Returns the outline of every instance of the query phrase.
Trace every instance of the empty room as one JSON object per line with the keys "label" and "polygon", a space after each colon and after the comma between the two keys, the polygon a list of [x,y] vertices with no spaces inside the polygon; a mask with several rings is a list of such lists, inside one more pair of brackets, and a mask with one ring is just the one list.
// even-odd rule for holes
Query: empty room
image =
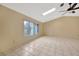
{"label": "empty room", "polygon": [[79,4],[77,3],[1,3],[0,6],[0,56],[79,56]]}

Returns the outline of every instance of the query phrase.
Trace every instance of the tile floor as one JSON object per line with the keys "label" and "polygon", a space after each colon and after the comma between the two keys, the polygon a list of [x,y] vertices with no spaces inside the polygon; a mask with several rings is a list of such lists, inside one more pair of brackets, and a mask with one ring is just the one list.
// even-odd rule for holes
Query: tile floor
{"label": "tile floor", "polygon": [[11,56],[79,56],[79,40],[77,39],[69,39],[61,38],[51,37],[45,36],[40,38],[39,38],[32,42],[17,49],[10,54],[8,55]]}

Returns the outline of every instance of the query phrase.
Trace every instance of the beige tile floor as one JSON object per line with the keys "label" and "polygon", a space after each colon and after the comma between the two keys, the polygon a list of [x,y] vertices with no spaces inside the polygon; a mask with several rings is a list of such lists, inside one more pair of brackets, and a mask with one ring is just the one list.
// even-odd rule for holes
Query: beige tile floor
{"label": "beige tile floor", "polygon": [[45,36],[40,38],[39,38],[32,42],[17,49],[10,54],[8,55],[11,56],[79,56],[79,40],[77,39],[72,39],[60,38]]}

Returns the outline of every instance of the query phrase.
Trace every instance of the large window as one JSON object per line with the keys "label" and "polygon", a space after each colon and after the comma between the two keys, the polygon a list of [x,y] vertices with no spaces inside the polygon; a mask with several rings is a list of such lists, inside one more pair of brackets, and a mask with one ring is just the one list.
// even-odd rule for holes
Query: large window
{"label": "large window", "polygon": [[27,36],[33,36],[38,34],[38,24],[33,23],[33,22],[25,20],[24,23],[24,35]]}

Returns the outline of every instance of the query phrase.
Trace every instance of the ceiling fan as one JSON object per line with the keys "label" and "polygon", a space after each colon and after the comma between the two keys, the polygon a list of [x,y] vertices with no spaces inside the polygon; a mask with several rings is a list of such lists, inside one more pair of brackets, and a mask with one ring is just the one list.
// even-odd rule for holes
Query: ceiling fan
{"label": "ceiling fan", "polygon": [[[66,12],[67,14],[67,12],[76,13],[76,9],[77,11],[79,8],[78,6],[77,8],[78,3],[68,3],[69,7],[65,10],[60,12]],[[62,3],[61,2],[60,7],[62,7],[66,4],[64,3]],[[64,14],[65,14],[66,13],[64,13]]]}
{"label": "ceiling fan", "polygon": [[[77,7],[78,3],[68,3],[69,6],[66,10],[60,11],[57,12],[64,12],[62,15],[66,14],[67,12],[70,13],[76,13],[76,9],[77,11],[79,8],[79,7],[78,5]],[[42,14],[44,16],[55,11],[56,9],[57,8],[53,8],[47,11]],[[65,3],[61,3],[59,7],[64,7]]]}

